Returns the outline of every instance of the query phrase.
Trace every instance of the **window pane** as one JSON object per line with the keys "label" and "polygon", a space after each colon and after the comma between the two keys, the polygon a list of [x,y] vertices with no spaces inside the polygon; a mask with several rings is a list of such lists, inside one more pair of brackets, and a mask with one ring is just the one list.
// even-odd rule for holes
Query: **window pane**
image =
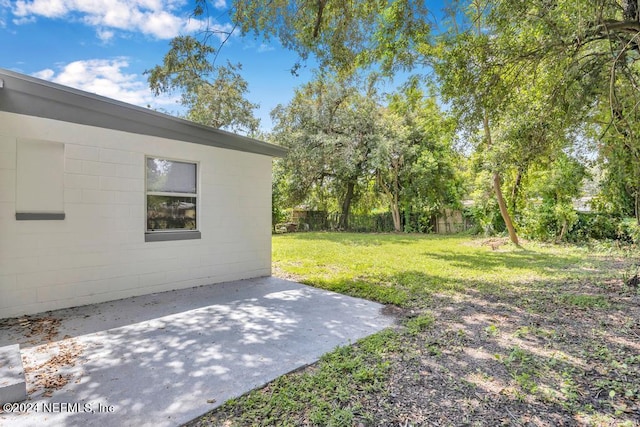
{"label": "window pane", "polygon": [[190,197],[155,196],[147,195],[147,231],[162,230],[196,230],[196,198]]}
{"label": "window pane", "polygon": [[195,195],[196,191],[196,164],[166,160],[162,159],[147,158],[147,191],[156,192],[190,193]]}

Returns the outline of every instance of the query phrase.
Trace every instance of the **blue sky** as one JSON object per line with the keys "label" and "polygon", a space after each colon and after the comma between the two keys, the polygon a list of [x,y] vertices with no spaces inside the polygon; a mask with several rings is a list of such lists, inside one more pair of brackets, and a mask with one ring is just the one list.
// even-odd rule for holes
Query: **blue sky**
{"label": "blue sky", "polygon": [[[0,67],[45,79],[141,106],[150,106],[169,112],[179,111],[178,95],[155,98],[150,91],[143,72],[160,63],[169,46],[170,39],[179,34],[191,34],[202,27],[203,22],[191,19],[192,2],[179,0],[0,0]],[[249,83],[250,92],[248,99],[261,105],[258,114],[265,130],[271,127],[269,112],[279,103],[286,103],[292,98],[294,89],[308,80],[311,74],[310,68],[303,70],[297,78],[288,72],[297,59],[296,55],[279,47],[277,40],[269,43],[249,37],[245,38],[234,35],[223,48],[218,60],[223,64],[226,59],[243,64],[243,76]],[[227,5],[224,0],[212,1],[216,8],[211,15],[216,17],[210,24],[225,29],[231,28],[226,16]]]}
{"label": "blue sky", "polygon": [[[160,63],[169,46],[170,39],[180,34],[192,34],[202,28],[205,22],[191,18],[193,3],[188,0],[0,0],[0,67],[45,79],[141,106],[148,106],[172,113],[180,111],[178,95],[154,97],[150,91],[143,72]],[[294,89],[310,79],[312,64],[301,70],[299,77],[291,76],[290,69],[298,57],[293,53],[282,49],[275,40],[269,42],[233,35],[223,48],[218,60],[223,63],[228,59],[243,66],[242,76],[249,82],[249,100],[260,105],[257,115],[261,120],[264,131],[271,128],[269,113],[278,103],[286,103],[292,98]],[[210,0],[212,7],[208,24],[227,31],[231,27],[226,14],[228,7],[226,0]]]}

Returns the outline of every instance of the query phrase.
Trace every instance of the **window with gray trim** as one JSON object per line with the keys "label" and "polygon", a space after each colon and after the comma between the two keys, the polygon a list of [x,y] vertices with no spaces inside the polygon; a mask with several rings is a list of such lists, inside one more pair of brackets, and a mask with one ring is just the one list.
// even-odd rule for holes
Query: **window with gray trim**
{"label": "window with gray trim", "polygon": [[147,212],[146,229],[147,233],[174,231],[197,231],[197,163],[171,160],[151,157],[146,157],[146,208]]}

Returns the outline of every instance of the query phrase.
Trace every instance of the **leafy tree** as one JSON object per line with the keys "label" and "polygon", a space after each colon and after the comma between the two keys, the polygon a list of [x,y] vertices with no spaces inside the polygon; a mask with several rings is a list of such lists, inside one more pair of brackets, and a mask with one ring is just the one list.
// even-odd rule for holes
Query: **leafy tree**
{"label": "leafy tree", "polygon": [[[362,0],[353,1],[333,0],[234,0],[231,4],[231,17],[243,34],[253,34],[268,38],[277,38],[284,47],[297,52],[304,62],[311,54],[319,61],[322,69],[330,68],[342,75],[351,74],[356,68],[377,63],[390,71],[402,67],[412,66],[420,57],[420,50],[425,46],[430,36],[430,16],[424,1],[414,0],[372,1]],[[197,0],[198,12],[205,12],[206,0]],[[299,67],[299,63],[294,65],[293,72]]]}
{"label": "leafy tree", "polygon": [[428,216],[439,211],[446,206],[453,206],[458,202],[461,189],[461,183],[455,171],[454,161],[458,160],[455,155],[451,145],[454,128],[452,121],[446,119],[433,98],[425,98],[414,79],[402,92],[391,95],[388,109],[384,110],[381,125],[383,136],[375,150],[374,161],[376,172],[376,181],[390,208],[394,224],[395,231],[402,231],[401,222],[401,212],[419,211]]}
{"label": "leafy tree", "polygon": [[567,102],[560,102],[554,98],[557,85],[562,78],[557,69],[548,67],[539,70],[536,80],[530,84],[512,88],[517,96],[512,97],[504,109],[496,128],[494,146],[491,155],[495,157],[494,164],[501,165],[499,169],[504,177],[505,184],[511,187],[507,199],[510,203],[510,212],[517,221],[521,214],[517,208],[525,202],[522,188],[530,169],[551,166],[559,154],[575,145],[575,140],[586,138],[583,128],[583,117],[575,106]]}
{"label": "leafy tree", "polygon": [[[601,159],[611,185],[609,195],[633,200],[636,216],[640,219],[640,168],[637,120],[639,101],[640,15],[639,0],[578,0],[571,2],[543,0],[473,0],[452,2],[449,30],[434,43],[429,15],[424,2],[406,0],[341,2],[336,0],[302,1],[279,0],[263,1],[234,0],[231,4],[231,17],[243,34],[254,34],[277,39],[286,47],[298,52],[302,60],[313,55],[324,69],[335,71],[342,79],[360,68],[375,65],[387,73],[403,68],[418,70],[425,65],[433,65],[438,76],[441,93],[475,145],[482,170],[489,173],[498,207],[512,240],[517,243],[516,227],[512,219],[526,192],[522,185],[538,164],[545,164],[572,142],[570,136],[583,121],[592,124],[602,143]],[[184,50],[179,44],[176,57],[197,65],[191,68],[201,75],[206,66],[200,59],[208,53],[206,40],[199,43],[186,39]],[[353,201],[345,179],[319,172],[305,184],[299,179],[300,189],[331,181],[333,192],[342,192],[343,211]],[[387,116],[388,138],[406,139],[403,120]],[[352,156],[354,166],[339,168],[345,170],[361,164],[362,176],[366,176],[369,167],[360,154]],[[331,156],[316,147],[312,147],[309,154],[311,163]],[[196,16],[206,13],[207,0],[196,0]],[[315,133],[317,139],[339,138],[339,131]],[[376,134],[375,126],[366,124],[368,138]],[[361,181],[355,180],[351,194],[356,194]],[[370,118],[380,113],[370,106]],[[308,171],[317,171],[317,166],[309,165]],[[305,161],[300,154],[297,158],[301,166]],[[331,145],[315,141],[318,147]],[[617,205],[629,204],[621,199]]]}
{"label": "leafy tree", "polygon": [[486,235],[492,235],[497,231],[504,230],[504,222],[500,214],[494,194],[492,178],[492,173],[483,169],[477,169],[473,157],[470,161],[471,165],[468,184],[469,190],[468,196],[474,202],[467,210],[474,220],[476,231],[482,232]]}
{"label": "leafy tree", "polygon": [[146,72],[150,86],[156,95],[177,90],[181,91],[181,103],[188,109],[185,118],[198,123],[217,128],[223,128],[230,131],[252,135],[258,132],[259,120],[253,114],[258,105],[247,101],[248,85],[240,74],[241,65],[228,62],[222,66],[214,66],[212,61],[216,51],[213,47],[201,42],[190,36],[179,36],[172,40],[170,49],[163,59],[163,63]]}
{"label": "leafy tree", "polygon": [[401,116],[388,110],[382,117],[383,136],[375,149],[373,157],[373,163],[376,169],[376,182],[388,204],[391,212],[395,232],[402,232],[401,215],[401,201],[403,186],[403,176],[407,166],[415,162],[417,148],[408,140],[410,131],[405,125]]}
{"label": "leafy tree", "polygon": [[[502,116],[515,87],[522,83],[518,73],[508,66],[506,59],[502,54],[504,39],[492,32],[488,25],[486,8],[491,5],[487,1],[473,0],[461,16],[454,12],[452,18],[455,25],[450,25],[450,31],[442,36],[438,48],[438,58],[435,68],[439,78],[441,92],[445,99],[450,102],[461,122],[474,134],[478,127],[481,123],[482,135],[482,151],[491,154],[495,144],[493,132],[494,126]],[[499,165],[495,157],[487,156],[487,167],[491,171],[493,187],[498,206],[512,242],[518,245],[518,237],[502,191],[502,179]],[[460,16],[469,18],[458,22]]]}
{"label": "leafy tree", "polygon": [[[476,143],[476,147],[482,168],[491,173],[495,196],[502,217],[512,241],[517,244],[517,210],[522,184],[529,170],[538,164],[547,164],[569,145],[582,125],[589,106],[584,101],[585,94],[579,83],[567,79],[567,67],[571,62],[571,58],[539,56],[535,61],[523,55],[524,41],[534,42],[540,29],[521,24],[514,13],[495,0],[475,0],[462,3],[462,11],[453,8],[451,29],[440,38],[436,68],[444,97],[450,101],[460,120]],[[479,141],[475,135],[481,122],[482,137]],[[511,191],[504,195],[503,188],[510,183]]]}
{"label": "leafy tree", "polygon": [[523,227],[531,237],[545,239],[555,237],[557,242],[564,240],[567,234],[578,219],[573,203],[574,199],[580,196],[584,179],[588,176],[586,167],[578,160],[560,152],[550,165],[538,165],[533,167],[529,179],[526,201],[527,213],[525,217]]}
{"label": "leafy tree", "polygon": [[291,193],[292,202],[303,202],[313,190],[322,191],[328,188],[339,201],[340,217],[339,228],[348,229],[348,216],[354,202],[359,196],[359,192],[366,183],[370,168],[372,151],[378,141],[377,126],[379,115],[375,95],[370,91],[369,96],[359,93],[357,89],[346,82],[320,75],[316,80],[305,85],[296,91],[293,100],[286,106],[279,106],[271,113],[275,123],[273,138],[290,149],[285,165],[289,178],[288,186]]}
{"label": "leafy tree", "polygon": [[537,70],[540,63],[553,61],[563,68],[565,91],[557,91],[557,98],[570,99],[574,105],[582,104],[584,112],[592,109],[591,113],[583,113],[584,120],[594,127],[601,144],[600,157],[607,172],[603,196],[608,200],[605,205],[623,208],[631,198],[636,219],[640,222],[640,191],[638,182],[640,177],[640,146],[638,142],[638,125],[640,98],[638,90],[640,79],[638,64],[640,57],[640,2],[636,0],[578,0],[571,2],[561,2],[538,0],[523,2],[516,0],[496,2],[492,20],[500,31],[518,32],[509,55],[521,64],[528,64]]}
{"label": "leafy tree", "polygon": [[[597,201],[597,208],[602,211],[618,215],[635,216],[636,222],[640,225],[640,145],[637,140],[640,135],[640,113],[637,109],[635,98],[631,96],[625,97],[621,96],[617,103],[619,107],[619,117],[615,117],[616,111],[600,104],[600,110],[595,114],[592,130],[596,133],[600,143],[599,159],[604,170],[604,178],[601,182],[601,191]],[[636,88],[626,87],[625,91],[636,91]],[[635,105],[627,105],[631,101]],[[619,94],[622,88],[617,88]]]}

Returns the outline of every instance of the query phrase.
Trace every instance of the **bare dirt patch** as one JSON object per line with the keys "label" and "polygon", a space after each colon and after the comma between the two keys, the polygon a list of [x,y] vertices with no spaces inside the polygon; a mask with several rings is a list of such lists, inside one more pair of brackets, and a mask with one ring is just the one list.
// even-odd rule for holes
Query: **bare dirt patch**
{"label": "bare dirt patch", "polygon": [[542,426],[573,425],[640,425],[640,297],[626,294],[621,280],[615,286],[610,283],[605,287],[579,282],[563,285],[556,298],[550,297],[542,304],[529,303],[509,293],[489,300],[473,293],[462,296],[438,296],[429,309],[436,319],[433,327],[415,336],[405,336],[406,349],[391,356],[392,368],[388,384],[388,396],[381,406],[367,408],[374,414],[375,425],[519,425]]}

